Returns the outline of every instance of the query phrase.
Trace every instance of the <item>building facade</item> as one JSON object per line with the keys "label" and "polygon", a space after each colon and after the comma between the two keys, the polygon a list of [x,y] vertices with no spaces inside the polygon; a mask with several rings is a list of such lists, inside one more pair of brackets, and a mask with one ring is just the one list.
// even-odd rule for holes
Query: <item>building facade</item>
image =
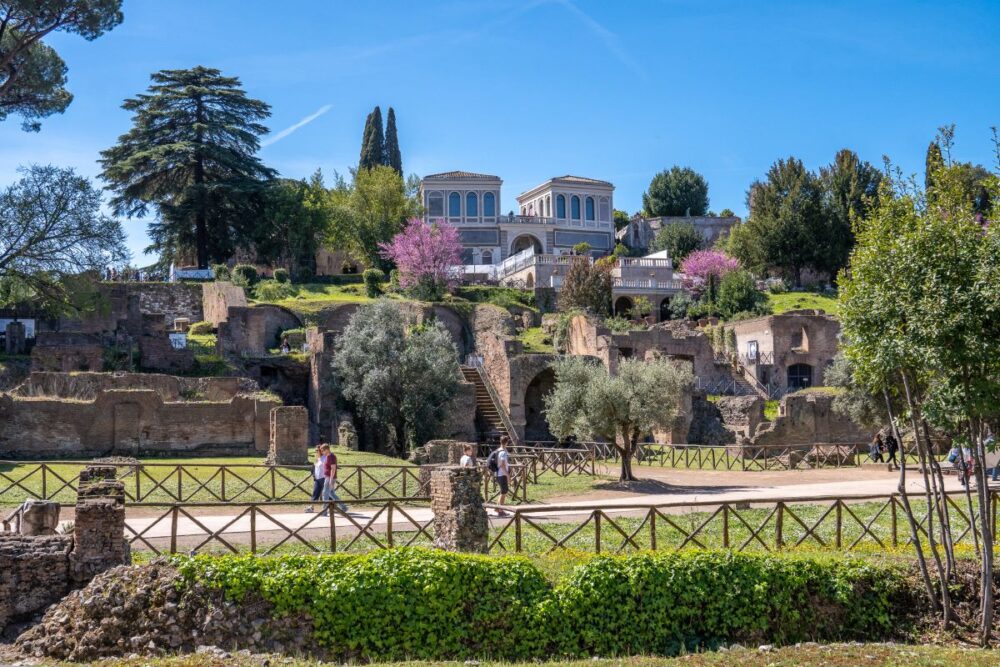
{"label": "building facade", "polygon": [[740,223],[741,219],[736,216],[723,217],[709,216],[674,216],[650,218],[635,217],[624,227],[616,233],[617,240],[634,249],[645,252],[649,250],[658,232],[666,225],[681,223],[688,223],[694,226],[705,239],[707,245],[712,245],[719,237],[728,235],[732,227]]}
{"label": "building facade", "polygon": [[550,179],[518,196],[518,212],[501,213],[499,209],[502,180],[497,176],[459,171],[453,171],[425,176],[421,181],[420,194],[426,221],[444,220],[458,228],[463,249],[463,264],[497,264],[506,258],[532,247],[537,254],[556,255],[566,254],[577,244],[586,241],[597,255],[607,254],[614,246],[614,231],[612,219],[614,186],[610,182],[574,176],[563,176]]}

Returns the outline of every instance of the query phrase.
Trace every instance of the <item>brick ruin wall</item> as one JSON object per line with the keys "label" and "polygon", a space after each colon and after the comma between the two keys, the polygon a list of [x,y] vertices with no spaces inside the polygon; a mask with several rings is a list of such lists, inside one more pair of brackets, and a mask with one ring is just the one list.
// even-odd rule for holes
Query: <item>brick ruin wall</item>
{"label": "brick ruin wall", "polygon": [[749,444],[753,446],[768,445],[779,446],[825,444],[866,444],[872,439],[873,433],[833,410],[833,395],[819,391],[806,390],[785,396],[782,400],[777,419],[773,422],[766,422],[758,426]]}
{"label": "brick ruin wall", "polygon": [[156,391],[164,401],[198,400],[213,401],[228,401],[241,392],[254,392],[257,388],[254,382],[239,377],[182,377],[162,374],[144,373],[93,373],[89,372],[75,373],[32,372],[25,381],[11,392],[15,396],[61,398],[79,400],[94,400],[102,392],[110,390],[131,390],[146,389]]}
{"label": "brick ruin wall", "polygon": [[125,390],[112,389],[100,392],[94,400],[73,400],[0,395],[0,456],[34,458],[59,457],[89,457],[116,454],[137,456],[184,454],[215,455],[247,455],[267,452],[269,437],[269,411],[281,404],[272,399],[241,395],[219,402],[205,401],[167,402],[153,389]]}
{"label": "brick ruin wall", "polygon": [[207,282],[202,284],[202,298],[203,320],[210,322],[216,327],[228,318],[228,308],[233,307],[247,307],[248,303],[244,289],[239,286],[226,282]]}

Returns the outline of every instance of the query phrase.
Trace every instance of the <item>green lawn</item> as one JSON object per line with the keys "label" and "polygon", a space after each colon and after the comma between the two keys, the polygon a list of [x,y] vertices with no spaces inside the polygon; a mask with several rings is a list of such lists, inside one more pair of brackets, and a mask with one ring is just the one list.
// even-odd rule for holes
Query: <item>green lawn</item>
{"label": "green lawn", "polygon": [[790,310],[805,309],[821,309],[828,313],[836,316],[839,311],[837,299],[811,292],[789,292],[780,294],[768,294],[769,301],[774,313],[779,314]]}
{"label": "green lawn", "polygon": [[365,294],[365,286],[361,284],[352,284],[338,285],[312,283],[295,286],[296,295],[275,301],[255,301],[255,303],[273,303],[287,308],[307,319],[332,306],[345,303],[365,303],[373,300]]}
{"label": "green lawn", "polygon": [[187,346],[195,353],[195,367],[187,375],[198,377],[214,377],[239,375],[238,369],[218,354],[216,346],[217,338],[215,334],[189,334],[187,338]]}
{"label": "green lawn", "polygon": [[518,334],[518,339],[523,343],[523,351],[526,353],[551,354],[556,354],[551,338],[543,331],[542,327],[531,327]]}
{"label": "green lawn", "polygon": [[[997,651],[950,646],[892,644],[853,644],[842,644],[793,646],[762,651],[758,647],[736,648],[726,651],[698,653],[672,658],[650,657],[600,658],[581,660],[514,663],[494,661],[473,662],[481,667],[632,667],[851,667],[860,666],[905,667],[993,667],[998,659]],[[95,667],[222,667],[227,664],[242,667],[259,667],[262,663],[260,657],[243,656],[237,653],[225,659],[201,654],[161,658],[139,657],[90,663]],[[388,663],[372,663],[386,667],[454,667],[463,664],[458,662],[411,661]],[[290,667],[316,667],[326,663],[298,658],[274,658],[269,663]]]}

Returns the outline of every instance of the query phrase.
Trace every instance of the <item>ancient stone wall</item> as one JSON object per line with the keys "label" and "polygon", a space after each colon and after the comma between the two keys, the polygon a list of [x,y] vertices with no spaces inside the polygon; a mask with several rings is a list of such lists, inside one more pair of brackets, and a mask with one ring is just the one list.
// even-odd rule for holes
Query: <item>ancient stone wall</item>
{"label": "ancient stone wall", "polygon": [[290,310],[270,304],[261,304],[249,307],[229,307],[227,320],[218,324],[217,346],[221,354],[232,358],[262,356],[267,354],[269,350],[280,346],[279,336],[282,331],[302,327],[302,321]]}
{"label": "ancient stone wall", "polygon": [[269,465],[305,465],[309,463],[309,418],[307,408],[296,406],[273,407],[270,412],[270,440],[267,461]]}
{"label": "ancient stone wall", "polygon": [[474,440],[478,437],[475,421],[476,402],[475,387],[472,383],[461,380],[458,385],[456,393],[451,402],[446,406],[444,417],[437,430],[437,437],[445,439],[460,440]]}
{"label": "ancient stone wall", "polygon": [[38,611],[60,600],[71,587],[69,555],[73,547],[73,537],[65,535],[24,537],[19,535],[0,534],[0,632],[10,622],[18,617]]}
{"label": "ancient stone wall", "polygon": [[228,308],[233,307],[248,307],[248,302],[243,288],[228,282],[216,282],[201,283],[203,320],[210,322],[216,327],[228,318]]}
{"label": "ancient stone wall", "polygon": [[73,332],[37,332],[36,341],[31,353],[32,362],[31,366],[32,370],[62,372],[103,371],[105,364],[105,345],[98,335]]}
{"label": "ancient stone wall", "polygon": [[161,314],[166,326],[172,328],[175,319],[185,318],[190,322],[200,321],[204,319],[203,306],[203,287],[198,284],[174,283],[127,283],[126,287],[129,293],[138,294],[141,314]]}
{"label": "ancient stone wall", "polygon": [[751,442],[753,446],[766,445],[781,446],[823,444],[861,444],[869,442],[873,438],[873,433],[834,411],[832,406],[834,394],[824,391],[812,391],[806,390],[785,396],[781,402],[777,419],[770,423],[764,423],[757,427]]}
{"label": "ancient stone wall", "polygon": [[188,453],[221,455],[225,454],[242,455],[267,452],[269,437],[269,410],[281,404],[273,399],[239,395],[227,401],[167,402],[153,389],[121,390],[104,390],[92,401],[54,399],[0,395],[0,455],[7,457],[88,457],[112,454],[143,455]]}
{"label": "ancient stone wall", "polygon": [[311,327],[306,330],[306,340],[310,357],[309,376],[307,392],[307,403],[310,419],[310,440],[312,444],[323,442],[339,444],[337,409],[337,395],[334,386],[331,366],[336,333],[331,331],[323,331],[316,327]]}
{"label": "ancient stone wall", "polygon": [[162,374],[144,373],[93,373],[89,372],[73,373],[33,372],[23,383],[10,392],[16,396],[62,398],[78,400],[94,400],[102,391],[148,389],[157,392],[164,401],[227,401],[239,393],[256,391],[257,387],[252,381],[237,377],[182,377]]}
{"label": "ancient stone wall", "polygon": [[485,553],[487,549],[489,528],[489,523],[480,492],[481,474],[478,469],[448,466],[434,470],[431,475],[431,507],[434,517],[435,547],[446,550]]}

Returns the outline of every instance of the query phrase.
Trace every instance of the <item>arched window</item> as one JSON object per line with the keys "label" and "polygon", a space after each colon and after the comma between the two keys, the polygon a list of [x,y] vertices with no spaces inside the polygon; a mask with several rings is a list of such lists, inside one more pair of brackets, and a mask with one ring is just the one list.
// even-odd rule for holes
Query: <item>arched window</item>
{"label": "arched window", "polygon": [[470,218],[474,218],[478,217],[478,198],[475,192],[469,192],[466,196],[466,217]]}
{"label": "arched window", "polygon": [[448,206],[449,210],[449,217],[461,217],[461,198],[458,192],[453,192],[449,194],[449,202]]}
{"label": "arched window", "polygon": [[556,198],[556,217],[560,219],[566,219],[566,201],[564,195],[560,194]]}
{"label": "arched window", "polygon": [[585,201],[585,212],[586,220],[591,221],[595,220],[595,203],[593,197],[587,197]]}
{"label": "arched window", "polygon": [[571,218],[575,220],[579,220],[581,211],[580,204],[580,198],[574,194],[571,198]]}
{"label": "arched window", "polygon": [[482,264],[489,265],[493,264],[492,252],[488,250],[482,251]]}
{"label": "arched window", "polygon": [[442,193],[438,192],[431,192],[428,196],[428,216],[431,218],[440,218],[444,217],[444,199]]}
{"label": "arched window", "polygon": [[486,217],[493,217],[496,215],[495,210],[495,195],[491,192],[486,192],[483,197],[483,215]]}

